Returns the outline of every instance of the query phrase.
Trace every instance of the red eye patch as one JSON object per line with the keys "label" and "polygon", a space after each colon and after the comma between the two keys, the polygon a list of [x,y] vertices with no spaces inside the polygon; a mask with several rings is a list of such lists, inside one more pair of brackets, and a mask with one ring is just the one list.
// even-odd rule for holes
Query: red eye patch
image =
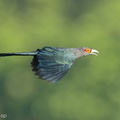
{"label": "red eye patch", "polygon": [[91,53],[91,49],[87,48],[83,50],[86,51],[84,52]]}

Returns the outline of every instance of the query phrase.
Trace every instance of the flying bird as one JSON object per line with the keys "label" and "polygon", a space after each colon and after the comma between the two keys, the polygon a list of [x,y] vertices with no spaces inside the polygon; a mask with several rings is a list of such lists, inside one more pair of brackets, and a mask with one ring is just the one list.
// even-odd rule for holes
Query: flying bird
{"label": "flying bird", "polygon": [[46,80],[49,81],[56,82],[60,80],[69,70],[73,64],[76,59],[84,56],[91,55],[98,55],[99,52],[97,50],[86,47],[74,48],[69,48],[51,47],[45,47],[41,49],[37,49],[36,51],[30,52],[25,52],[7,53],[0,53],[0,57],[11,56],[33,56],[33,59],[31,63],[32,69],[35,73],[35,75],[38,75],[40,79]]}

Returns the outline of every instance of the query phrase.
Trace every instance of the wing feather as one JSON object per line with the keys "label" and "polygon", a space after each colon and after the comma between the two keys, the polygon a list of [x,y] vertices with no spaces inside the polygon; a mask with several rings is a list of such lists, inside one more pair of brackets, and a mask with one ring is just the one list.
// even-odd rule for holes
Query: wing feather
{"label": "wing feather", "polygon": [[[59,50],[55,50],[55,48],[45,47],[47,48],[43,48],[42,50],[39,50],[38,55],[34,56],[33,61],[31,62],[33,69],[31,70],[35,71],[35,74],[40,76],[38,77],[44,80],[56,82],[60,80],[68,71],[73,63],[73,58],[70,63],[66,64],[66,61],[64,62],[60,55],[60,52],[59,55],[56,56],[54,53]],[[56,57],[58,57],[63,61],[61,62],[56,61]]]}

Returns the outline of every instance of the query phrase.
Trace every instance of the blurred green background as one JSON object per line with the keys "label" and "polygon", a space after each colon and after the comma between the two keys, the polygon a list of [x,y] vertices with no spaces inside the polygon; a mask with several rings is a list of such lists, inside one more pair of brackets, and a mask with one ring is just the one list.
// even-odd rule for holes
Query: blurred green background
{"label": "blurred green background", "polygon": [[45,46],[64,47],[79,47],[83,46],[97,49],[100,53],[98,57],[94,56],[88,56],[77,60],[65,77],[56,84],[48,83],[37,78],[31,70],[32,69],[30,63],[32,61],[32,57],[10,57],[0,58],[0,114],[7,114],[7,120],[120,120],[120,59],[120,10],[120,0],[0,0],[0,52],[25,52],[34,51]]}

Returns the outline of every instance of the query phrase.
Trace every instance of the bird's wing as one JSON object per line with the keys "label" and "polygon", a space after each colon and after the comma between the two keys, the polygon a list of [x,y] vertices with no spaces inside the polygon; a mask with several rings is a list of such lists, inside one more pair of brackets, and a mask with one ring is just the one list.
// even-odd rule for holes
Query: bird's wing
{"label": "bird's wing", "polygon": [[73,63],[74,59],[73,59],[74,57],[69,58],[68,60],[63,56],[65,56],[65,52],[63,55],[64,49],[59,49],[58,51],[58,48],[48,47],[46,47],[40,50],[38,50],[38,55],[34,56],[32,63],[31,63],[33,68],[33,72],[34,70],[38,76],[39,74],[39,76],[41,79],[51,81],[56,82],[62,78],[68,71]]}

